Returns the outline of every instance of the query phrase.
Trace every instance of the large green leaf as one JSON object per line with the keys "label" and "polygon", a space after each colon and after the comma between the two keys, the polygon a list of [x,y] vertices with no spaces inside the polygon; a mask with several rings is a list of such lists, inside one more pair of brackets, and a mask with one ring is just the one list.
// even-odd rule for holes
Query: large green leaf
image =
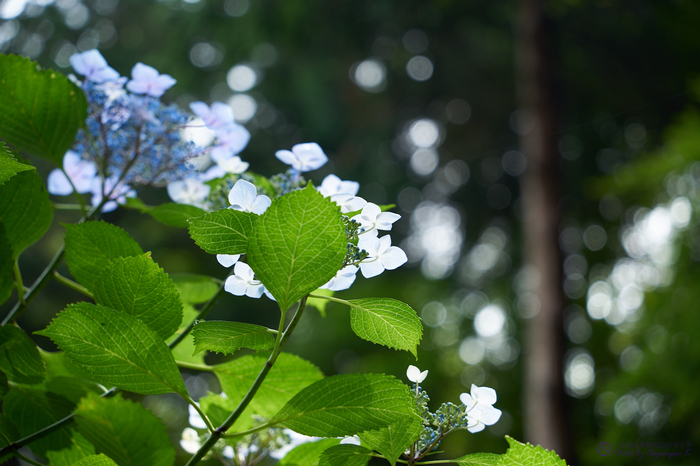
{"label": "large green leaf", "polygon": [[140,404],[117,397],[108,399],[90,395],[81,400],[75,417],[78,431],[92,443],[98,450],[111,458],[121,466],[170,466],[174,463],[175,451],[162,421]]}
{"label": "large green leaf", "polygon": [[11,151],[6,146],[4,142],[0,141],[0,185],[2,185],[10,178],[20,172],[31,170],[35,170],[34,166],[18,162]]}
{"label": "large green leaf", "polygon": [[270,349],[274,346],[275,338],[274,334],[266,327],[252,324],[238,322],[216,321],[209,321],[196,324],[192,331],[195,343],[195,352],[206,350],[227,354],[231,354],[241,348],[249,348],[257,351],[261,351]]}
{"label": "large green leaf", "polygon": [[110,458],[102,454],[97,455],[93,455],[86,457],[75,463],[71,466],[119,466]]}
{"label": "large green leaf", "polygon": [[342,266],[346,253],[347,244],[344,227],[338,206],[322,196],[310,183],[305,189],[292,192],[276,200],[272,204],[256,223],[248,245],[248,261],[257,276],[276,299],[281,309],[286,310],[302,297],[328,282]]}
{"label": "large green leaf", "polygon": [[387,298],[367,298],[348,301],[351,307],[351,327],[358,336],[366,340],[396,349],[409,351],[417,358],[417,348],[422,336],[422,325],[420,320],[413,309],[403,302]]}
{"label": "large green leaf", "polygon": [[397,422],[406,417],[415,417],[414,407],[415,401],[411,395],[407,386],[390,376],[379,374],[350,374],[328,377],[316,382],[303,390],[290,400],[272,421],[305,435],[326,437],[352,435],[369,430],[377,430]]}
{"label": "large green leaf", "polygon": [[189,231],[190,235],[197,245],[207,252],[213,254],[242,254],[247,252],[248,242],[249,237],[258,218],[256,214],[229,209],[223,209],[189,220]]}
{"label": "large green leaf", "polygon": [[379,452],[394,466],[397,460],[413,443],[419,437],[422,430],[422,422],[420,418],[416,417],[407,417],[394,424],[378,430],[369,431],[359,434],[363,446]]}
{"label": "large green leaf", "polygon": [[4,303],[11,295],[14,284],[14,271],[13,273],[14,260],[12,256],[12,250],[4,229],[4,225],[0,221],[0,304]]}
{"label": "large green leaf", "polygon": [[0,326],[0,371],[4,372],[10,381],[18,383],[31,385],[41,383],[46,375],[46,370],[36,345],[24,331],[17,327],[10,325]]}
{"label": "large green leaf", "polygon": [[123,312],[113,310],[100,305],[85,303],[80,303],[69,306],[56,317],[46,329],[37,333],[51,338],[66,355],[82,369],[90,373],[94,380],[106,386],[116,386],[124,390],[145,394],[157,394],[175,392],[185,396],[187,392],[171,353],[164,341],[141,321]]}
{"label": "large green leaf", "polygon": [[35,63],[24,57],[12,55],[0,55],[0,137],[21,151],[50,159],[60,166],[65,153],[73,144],[78,128],[84,125],[87,114],[87,103],[82,91],[65,77],[51,70],[43,70]]}
{"label": "large green leaf", "polygon": [[0,219],[4,226],[5,232],[15,258],[25,249],[43,236],[51,225],[53,213],[53,208],[42,180],[36,171],[25,171],[17,174],[0,187]]}
{"label": "large green leaf", "polygon": [[180,293],[180,297],[183,303],[198,304],[207,302],[217,293],[219,286],[216,282],[213,277],[202,275],[186,273],[170,273],[170,277]]}
{"label": "large green leaf", "polygon": [[329,448],[323,452],[320,458],[319,466],[366,466],[369,461],[373,456],[371,451],[362,446],[350,444],[343,444]]}
{"label": "large green leaf", "polygon": [[0,372],[0,403],[5,396],[6,396],[9,391],[8,379],[4,372]]}
{"label": "large green leaf", "polygon": [[504,455],[500,455],[500,461],[497,466],[566,466],[566,462],[562,459],[553,451],[547,450],[540,446],[534,446],[528,443],[526,444],[521,443],[509,436],[505,436],[509,444],[509,448]]}
{"label": "large green leaf", "polygon": [[77,281],[90,290],[94,290],[94,284],[102,271],[110,261],[118,257],[127,257],[141,255],[143,251],[137,242],[130,237],[124,230],[114,225],[101,221],[70,225],[65,225],[66,229],[65,241],[66,249],[66,261],[71,273]]}
{"label": "large green leaf", "polygon": [[328,439],[324,439],[299,445],[286,454],[277,464],[277,466],[318,466],[321,454],[327,449],[340,443],[340,439],[330,438]]}
{"label": "large green leaf", "polygon": [[181,228],[187,228],[189,219],[203,216],[207,212],[195,206],[183,204],[169,203],[164,203],[146,212],[158,221],[166,225]]}
{"label": "large green leaf", "polygon": [[[178,345],[171,349],[174,359],[179,362],[185,362],[195,364],[205,364],[204,358],[205,354],[204,353],[194,354],[195,352],[194,340],[191,333],[184,337],[182,341]],[[196,319],[199,313],[191,304],[185,302],[183,305],[183,320],[181,326],[177,331],[168,341],[168,345],[175,339],[188,327],[190,323]]]}
{"label": "large green leaf", "polygon": [[[6,439],[8,439],[11,443],[19,439],[19,434],[17,429],[10,419],[4,415],[0,413],[0,433],[3,435],[0,435],[0,447],[4,447],[10,444]],[[14,454],[9,453],[0,456],[0,464],[3,464],[7,460]]]}
{"label": "large green leaf", "polygon": [[71,442],[69,446],[60,450],[54,450],[48,451],[46,455],[48,461],[51,466],[72,466],[79,463],[82,459],[95,454],[95,446],[77,431],[70,429],[71,438]]}
{"label": "large green leaf", "polygon": [[95,283],[93,292],[96,303],[124,312],[141,320],[164,339],[173,334],[178,328],[182,320],[182,303],[180,299],[178,290],[170,278],[152,259],[148,253],[139,256],[115,258],[106,266]]}
{"label": "large green leaf", "polygon": [[456,459],[452,460],[460,466],[496,466],[500,463],[502,455],[491,453],[479,452],[466,455]]}

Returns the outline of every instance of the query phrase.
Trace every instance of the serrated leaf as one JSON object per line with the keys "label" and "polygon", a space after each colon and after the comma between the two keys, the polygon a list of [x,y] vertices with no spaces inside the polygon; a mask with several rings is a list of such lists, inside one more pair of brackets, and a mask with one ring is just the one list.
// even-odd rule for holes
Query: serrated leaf
{"label": "serrated leaf", "polygon": [[[323,378],[321,371],[313,364],[297,356],[287,353],[281,353],[259,389],[257,394],[241,417],[241,423],[249,421],[251,414],[257,414],[270,419],[290,400],[304,388]],[[259,355],[248,355],[220,365],[214,366],[214,370],[220,382],[222,389],[231,401],[237,405],[243,398],[267,361],[267,357]],[[238,430],[242,430],[242,424],[237,423],[233,426]]]}
{"label": "serrated leaf", "polygon": [[6,236],[11,246],[13,258],[17,258],[23,250],[40,239],[46,232],[51,224],[53,215],[53,208],[43,182],[36,171],[24,171],[12,177],[0,187],[0,220],[4,226]]}
{"label": "serrated leaf", "polygon": [[195,206],[183,204],[169,203],[164,203],[146,212],[161,223],[170,226],[181,228],[187,228],[189,219],[200,217],[206,214],[207,212]]}
{"label": "serrated leaf", "polygon": [[66,262],[73,277],[89,290],[94,290],[94,283],[110,261],[118,257],[129,257],[143,254],[143,251],[137,242],[133,240],[129,234],[117,226],[101,221],[95,221],[72,225],[65,225],[66,229],[65,241],[66,251]]}
{"label": "serrated leaf", "polygon": [[218,292],[219,286],[215,281],[213,277],[202,275],[186,273],[170,273],[170,277],[179,291],[181,300],[185,303],[196,304],[204,303],[208,301]]}
{"label": "serrated leaf", "polygon": [[14,274],[13,270],[14,262],[12,255],[12,250],[4,229],[4,225],[0,221],[0,304],[4,303],[11,295],[14,284]]}
{"label": "serrated leaf", "polygon": [[395,465],[397,460],[418,438],[422,430],[422,422],[418,417],[403,418],[398,422],[381,429],[364,432],[359,434],[362,444],[370,449],[375,450],[382,454],[390,464]]}
{"label": "serrated leaf", "polygon": [[139,319],[164,339],[172,335],[178,328],[182,320],[182,305],[177,288],[169,277],[152,259],[148,254],[137,256],[115,258],[105,267],[94,285],[94,296],[95,302],[115,310],[121,311]]}
{"label": "serrated leaf", "polygon": [[75,404],[77,404],[80,399],[89,393],[102,393],[97,384],[88,380],[82,378],[69,376],[59,376],[48,379],[45,385],[47,391],[54,393],[63,397]]}
{"label": "serrated leaf", "polygon": [[43,70],[34,62],[24,57],[12,55],[0,55],[0,137],[21,151],[50,159],[60,166],[65,153],[73,144],[78,128],[84,125],[87,114],[87,102],[82,91],[65,77],[51,70]]}
{"label": "serrated leaf", "polygon": [[190,235],[197,245],[210,254],[242,254],[247,252],[248,239],[258,218],[256,214],[229,209],[223,209],[189,220],[188,228]]}
{"label": "serrated leaf", "polygon": [[497,455],[501,458],[497,466],[566,466],[566,462],[562,459],[553,451],[547,450],[540,446],[534,446],[528,443],[524,444],[516,440],[509,436],[505,436],[509,444],[509,448],[504,455]]}
{"label": "serrated leaf", "polygon": [[387,298],[367,298],[348,301],[351,308],[351,328],[360,337],[371,342],[384,345],[394,349],[410,351],[417,358],[417,348],[422,336],[422,325],[419,318],[411,307],[400,301]]}
{"label": "serrated leaf", "polygon": [[319,462],[319,466],[365,466],[373,456],[371,451],[359,445],[346,444],[334,446],[329,448],[322,453]]}
{"label": "serrated leaf", "polygon": [[392,377],[381,374],[349,374],[328,377],[314,383],[300,392],[288,402],[273,420],[277,424],[284,426],[304,435],[328,437],[352,435],[369,430],[376,430],[397,422],[406,417],[415,416],[414,409],[415,402],[407,386]]}
{"label": "serrated leaf", "polygon": [[106,386],[116,386],[124,390],[142,394],[158,394],[174,392],[187,396],[187,392],[171,353],[164,341],[141,321],[127,314],[98,305],[79,303],[69,306],[57,316],[45,330],[36,333],[51,338],[79,368],[90,373],[94,380]]}
{"label": "serrated leaf", "polygon": [[310,183],[305,189],[292,192],[277,199],[257,221],[249,242],[247,255],[249,264],[258,278],[276,299],[281,309],[285,311],[302,297],[328,282],[342,266],[346,253],[347,244],[344,227],[338,206],[322,196]]}
{"label": "serrated leaf", "polygon": [[97,455],[93,455],[86,457],[75,463],[71,466],[119,466],[110,458],[102,454]]}
{"label": "serrated leaf", "polygon": [[268,328],[257,325],[238,322],[216,321],[209,321],[196,324],[192,331],[194,339],[196,353],[206,350],[227,354],[232,354],[240,348],[247,348],[259,351],[269,350],[274,346],[275,336]]}
{"label": "serrated leaf", "polygon": [[10,381],[17,383],[32,385],[41,383],[44,379],[46,374],[46,370],[36,345],[24,331],[17,327],[10,325],[0,326],[0,371],[4,372]]}
{"label": "serrated leaf", "polygon": [[277,464],[277,466],[318,466],[321,454],[327,449],[340,443],[340,439],[331,438],[329,439],[324,439],[299,445],[286,454]]}
{"label": "serrated leaf", "polygon": [[456,463],[460,466],[496,466],[499,464],[502,455],[490,453],[479,452],[470,454],[464,456],[453,460]]}
{"label": "serrated leaf", "polygon": [[84,458],[95,455],[95,447],[77,431],[71,429],[71,445],[60,450],[54,450],[48,451],[46,455],[48,461],[51,466],[72,466],[78,463]]}
{"label": "serrated leaf", "polygon": [[108,456],[121,466],[169,466],[174,463],[175,452],[163,422],[141,405],[124,399],[119,396],[109,399],[89,395],[82,399],[76,412],[76,422],[78,431],[100,451]]}
{"label": "serrated leaf", "polygon": [[12,153],[6,146],[4,142],[0,141],[0,186],[4,184],[9,179],[18,173],[24,171],[35,170],[35,167],[17,161]]}

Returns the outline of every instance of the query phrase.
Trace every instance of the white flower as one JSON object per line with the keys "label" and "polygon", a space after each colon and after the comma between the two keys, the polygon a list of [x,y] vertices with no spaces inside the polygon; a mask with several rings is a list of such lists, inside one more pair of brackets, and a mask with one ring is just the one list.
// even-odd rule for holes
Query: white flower
{"label": "white flower", "polygon": [[187,179],[174,181],[167,185],[167,190],[168,194],[173,201],[180,204],[186,204],[201,207],[203,206],[207,197],[210,193],[211,187],[199,180],[194,178],[185,178]]}
{"label": "white flower", "polygon": [[424,381],[429,371],[427,370],[421,372],[420,369],[413,365],[409,365],[408,369],[406,374],[409,381],[413,382],[418,384]]}
{"label": "white flower", "polygon": [[207,127],[215,131],[227,128],[230,125],[235,124],[233,110],[229,105],[221,102],[214,102],[210,107],[203,102],[198,101],[190,103],[190,108],[196,116],[202,119]]}
{"label": "white flower", "polygon": [[169,75],[165,74],[160,74],[155,68],[138,62],[132,69],[132,79],[126,85],[128,90],[136,94],[146,94],[155,97],[161,97],[165,91],[174,85],[177,81]]}
{"label": "white flower", "polygon": [[319,288],[324,289],[328,289],[332,291],[340,291],[348,289],[352,285],[356,278],[356,274],[358,270],[357,266],[352,265],[348,265],[340,270],[338,272],[329,282]]}
{"label": "white flower", "polygon": [[359,264],[362,273],[365,278],[370,278],[379,275],[385,270],[392,270],[397,268],[407,262],[407,257],[404,251],[396,246],[391,246],[391,239],[388,234],[380,238],[361,236],[358,242],[358,248],[363,249],[370,255]]}
{"label": "white flower", "polygon": [[266,211],[271,204],[270,198],[264,195],[257,195],[257,188],[250,182],[243,180],[238,180],[230,191],[228,198],[232,209],[247,212],[251,212],[260,215]]}
{"label": "white flower", "polygon": [[201,446],[200,440],[198,432],[193,429],[189,427],[185,427],[182,433],[182,437],[180,441],[180,444],[183,450],[190,454],[194,454],[198,451]]}
{"label": "white flower", "polygon": [[401,218],[399,214],[388,212],[382,212],[380,207],[378,205],[371,203],[367,203],[362,209],[361,213],[352,218],[354,220],[360,223],[365,232],[364,235],[371,236],[377,236],[377,230],[391,230],[392,224]]}
{"label": "white flower", "polygon": [[217,144],[213,146],[209,149],[209,154],[211,159],[218,164],[240,153],[247,145],[250,139],[250,132],[243,126],[238,124],[234,124],[221,131],[217,131]]}
{"label": "white flower", "polygon": [[79,155],[73,151],[69,150],[64,156],[63,162],[64,172],[57,168],[51,172],[47,180],[47,189],[51,194],[60,195],[68,195],[73,192],[73,188],[68,178],[72,181],[78,193],[86,193],[92,191],[93,181],[97,175],[97,168],[93,162],[81,159]]}
{"label": "white flower", "polygon": [[291,151],[283,150],[278,151],[274,154],[279,160],[288,165],[292,166],[292,168],[300,172],[305,172],[315,170],[324,165],[328,160],[326,155],[318,144],[314,143],[305,143],[293,146]]}
{"label": "white flower", "polygon": [[227,173],[237,174],[241,174],[247,170],[249,166],[249,162],[245,162],[238,156],[234,156],[227,159],[221,160],[217,162],[217,165]]}
{"label": "white flower", "polygon": [[86,79],[98,83],[102,83],[115,80],[119,77],[119,73],[108,65],[105,59],[95,48],[81,53],[72,55],[69,60],[74,70],[79,74],[85,76]]}
{"label": "white flower", "polygon": [[348,444],[361,446],[361,441],[359,437],[360,436],[354,435],[352,436],[346,437],[340,441],[340,444]]}
{"label": "white flower", "polygon": [[355,212],[362,209],[367,205],[367,201],[360,197],[355,196],[349,193],[338,193],[330,196],[331,201],[337,204],[341,209],[341,213]]}
{"label": "white flower", "polygon": [[358,182],[352,181],[344,181],[335,175],[331,174],[324,178],[321,184],[317,189],[325,198],[334,194],[346,193],[356,197],[360,186]]}
{"label": "white flower", "polygon": [[501,418],[502,411],[492,406],[497,400],[497,395],[495,390],[489,387],[479,387],[472,383],[471,388],[471,393],[462,393],[459,400],[466,406],[466,410],[468,421],[468,429],[472,434],[483,430],[486,425],[493,425]]}
{"label": "white flower", "polygon": [[253,298],[260,298],[264,292],[265,289],[262,283],[254,278],[254,273],[248,264],[241,262],[236,262],[234,269],[234,275],[229,276],[226,280],[224,287],[225,291],[237,296],[247,296]]}
{"label": "white flower", "polygon": [[239,254],[234,255],[222,254],[217,254],[216,257],[217,261],[223,266],[227,268],[229,268],[235,264],[239,260],[241,255]]}

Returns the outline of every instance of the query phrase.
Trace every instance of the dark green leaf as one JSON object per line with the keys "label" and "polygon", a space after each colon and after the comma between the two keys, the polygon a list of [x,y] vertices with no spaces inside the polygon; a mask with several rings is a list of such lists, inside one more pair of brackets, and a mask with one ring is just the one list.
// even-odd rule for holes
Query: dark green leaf
{"label": "dark green leaf", "polygon": [[102,221],[70,225],[65,225],[66,229],[65,243],[66,247],[66,261],[71,273],[77,281],[90,290],[94,290],[94,283],[110,261],[118,257],[128,257],[143,254],[141,247],[121,228]]}
{"label": "dark green leaf", "polygon": [[53,213],[53,208],[42,180],[36,171],[24,171],[10,178],[4,185],[0,186],[0,218],[4,226],[6,236],[12,249],[13,257],[17,258],[22,251],[42,237],[51,225]]}
{"label": "dark green leaf", "polygon": [[[19,439],[19,434],[17,429],[11,421],[4,415],[0,413],[0,433],[3,433],[0,436],[0,448],[10,444],[6,441],[6,437],[11,442],[15,441]],[[0,456],[0,464],[2,464],[12,456],[12,453]]]}
{"label": "dark green leaf", "polygon": [[74,142],[78,128],[84,125],[87,114],[87,103],[82,91],[65,77],[51,70],[41,70],[37,64],[24,57],[12,55],[0,55],[0,137],[21,151],[50,159],[60,166],[64,155]]}
{"label": "dark green leaf", "polygon": [[178,328],[182,320],[182,305],[177,288],[168,276],[152,259],[147,253],[139,256],[115,258],[105,267],[94,285],[94,298],[96,303],[124,312],[139,319],[164,339],[173,334]]}
{"label": "dark green leaf", "polygon": [[4,372],[0,372],[0,403],[5,396],[6,396],[9,391],[8,379]]}
{"label": "dark green leaf", "polygon": [[0,326],[0,370],[4,372],[10,381],[17,383],[32,385],[40,383],[45,378],[46,370],[36,345],[24,331],[17,327],[10,325]]}
{"label": "dark green leaf", "polygon": [[187,394],[183,381],[169,349],[161,338],[141,321],[123,312],[113,310],[100,305],[85,303],[80,303],[69,306],[56,317],[46,329],[36,333],[49,337],[82,369],[90,373],[94,380],[106,386],[116,386],[124,390],[145,394],[157,394],[175,392],[183,395]]}
{"label": "dark green leaf", "polygon": [[327,377],[307,387],[290,400],[272,421],[305,435],[326,437],[352,435],[369,430],[377,430],[406,418],[415,416],[414,408],[415,402],[407,386],[390,376],[379,374],[351,374]]}
{"label": "dark green leaf", "polygon": [[184,204],[168,203],[164,203],[148,211],[147,213],[160,222],[166,225],[181,228],[187,228],[189,219],[200,217],[206,214],[206,211],[194,206]]}
{"label": "dark green leaf", "polygon": [[86,457],[75,463],[71,466],[119,466],[110,458],[102,454],[97,455],[93,455]]}
{"label": "dark green leaf", "polygon": [[362,444],[368,448],[379,452],[388,460],[390,464],[395,465],[397,460],[418,438],[422,430],[422,422],[420,418],[414,417],[407,417],[394,424],[378,430],[369,431],[359,434]]}
{"label": "dark green leaf", "polygon": [[366,465],[372,457],[372,452],[366,448],[357,445],[349,444],[343,444],[329,448],[323,452],[320,458],[319,466],[366,466]]}
{"label": "dark green leaf", "polygon": [[0,186],[4,184],[11,177],[22,171],[35,170],[35,167],[17,161],[12,153],[6,146],[4,142],[0,141]]}
{"label": "dark green leaf", "polygon": [[566,462],[562,459],[553,451],[547,450],[540,446],[534,446],[528,443],[526,444],[521,443],[509,436],[505,437],[509,444],[509,448],[504,455],[497,455],[501,458],[497,466],[566,466]]}
{"label": "dark green leaf", "polygon": [[79,463],[82,459],[95,454],[95,446],[86,439],[78,432],[72,429],[70,430],[71,442],[69,446],[60,450],[56,450],[48,451],[46,455],[50,465],[53,466],[72,466]]}
{"label": "dark green leaf", "polygon": [[286,454],[277,464],[277,466],[318,466],[321,454],[327,449],[340,443],[340,439],[329,438],[331,439],[323,439],[318,441],[306,443],[299,445]]}
{"label": "dark green leaf", "polygon": [[109,399],[89,395],[81,400],[76,415],[77,430],[101,452],[113,459],[118,465],[137,466],[170,466],[174,463],[175,452],[165,427],[162,422],[143,406],[128,400],[124,400],[119,396]]}
{"label": "dark green leaf", "polygon": [[417,348],[422,336],[422,325],[420,320],[413,309],[403,302],[387,298],[367,298],[348,301],[351,307],[351,327],[358,336],[366,340],[396,349],[409,351],[417,358]]}
{"label": "dark green leaf", "polygon": [[466,455],[456,459],[452,460],[460,466],[496,466],[500,463],[502,455],[490,453],[479,452]]}
{"label": "dark green leaf", "polygon": [[190,235],[197,245],[210,254],[242,254],[247,252],[248,239],[258,218],[256,214],[229,209],[223,209],[189,220],[189,231]]}
{"label": "dark green leaf", "polygon": [[192,333],[194,337],[196,352],[207,350],[227,354],[231,354],[241,348],[249,348],[257,351],[261,351],[270,349],[274,346],[275,338],[274,334],[267,328],[262,326],[251,324],[238,322],[216,321],[211,321],[207,322],[202,322],[194,326]]}
{"label": "dark green leaf", "polygon": [[346,253],[346,240],[344,227],[338,206],[322,196],[310,183],[305,189],[292,192],[276,200],[272,204],[256,223],[248,247],[248,261],[257,276],[276,299],[281,309],[285,311],[302,297],[328,282],[342,266]]}
{"label": "dark green leaf", "polygon": [[12,256],[12,250],[4,229],[4,225],[0,221],[0,304],[4,303],[11,296],[14,285],[14,271],[13,273],[14,260]]}
{"label": "dark green leaf", "polygon": [[170,273],[170,277],[180,293],[180,297],[183,303],[198,304],[207,302],[218,292],[219,286],[216,282],[213,277],[202,275],[186,273]]}

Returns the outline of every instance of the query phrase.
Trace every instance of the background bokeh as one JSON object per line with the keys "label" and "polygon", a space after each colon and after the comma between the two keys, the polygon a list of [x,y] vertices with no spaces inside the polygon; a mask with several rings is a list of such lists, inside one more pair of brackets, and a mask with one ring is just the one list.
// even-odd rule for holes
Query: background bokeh
{"label": "background bokeh", "polygon": [[[269,175],[285,169],[273,153],[301,142],[319,142],[331,161],[310,176],[317,184],[329,173],[362,183],[359,195],[376,204],[395,203],[401,216],[391,236],[407,252],[410,264],[369,281],[361,278],[343,297],[390,296],[407,302],[422,316],[425,332],[418,359],[364,342],[350,332],[348,310],[329,303],[326,317],[309,311],[286,348],[318,365],[325,373],[382,372],[404,378],[409,363],[431,371],[424,384],[435,408],[444,401],[453,401],[473,383],[496,388],[503,419],[480,435],[458,432],[444,440],[445,459],[475,451],[504,452],[506,434],[524,441],[523,375],[527,322],[538,313],[538,271],[523,263],[523,209],[519,180],[529,165],[518,141],[532,130],[531,115],[519,106],[516,90],[518,37],[514,34],[517,0],[367,0],[322,2],[310,0],[1,0],[0,5],[0,52],[24,54],[67,75],[70,54],[98,47],[111,66],[125,76],[140,61],[179,80],[163,99],[184,106],[195,100],[227,102],[253,135],[241,157],[257,172]],[[559,250],[562,255],[566,351],[562,356],[572,463],[596,465],[638,462],[636,458],[601,457],[597,444],[673,443],[676,450],[700,444],[700,339],[700,239],[697,216],[700,197],[700,74],[700,4],[691,0],[547,0],[543,4],[553,69],[550,83],[558,112],[556,139],[560,156],[557,175],[561,184]],[[224,277],[227,271],[195,246],[184,231],[166,227],[137,212],[121,209],[104,217],[126,228],[167,272],[194,272]],[[271,301],[225,296],[209,318],[272,324],[278,312]],[[19,322],[28,332],[44,328],[58,310],[82,297],[51,283]],[[57,211],[50,234],[20,257],[28,282],[34,279],[62,241],[62,223],[77,220],[73,213]],[[143,402],[167,423],[175,443],[187,422],[185,405],[171,396],[145,398]],[[215,378],[192,373],[186,383],[196,397],[218,389]],[[167,201],[164,188],[138,193],[148,204]],[[54,167],[35,159],[44,176]],[[675,462],[695,465],[692,456]],[[48,350],[49,341],[36,340]]]}

